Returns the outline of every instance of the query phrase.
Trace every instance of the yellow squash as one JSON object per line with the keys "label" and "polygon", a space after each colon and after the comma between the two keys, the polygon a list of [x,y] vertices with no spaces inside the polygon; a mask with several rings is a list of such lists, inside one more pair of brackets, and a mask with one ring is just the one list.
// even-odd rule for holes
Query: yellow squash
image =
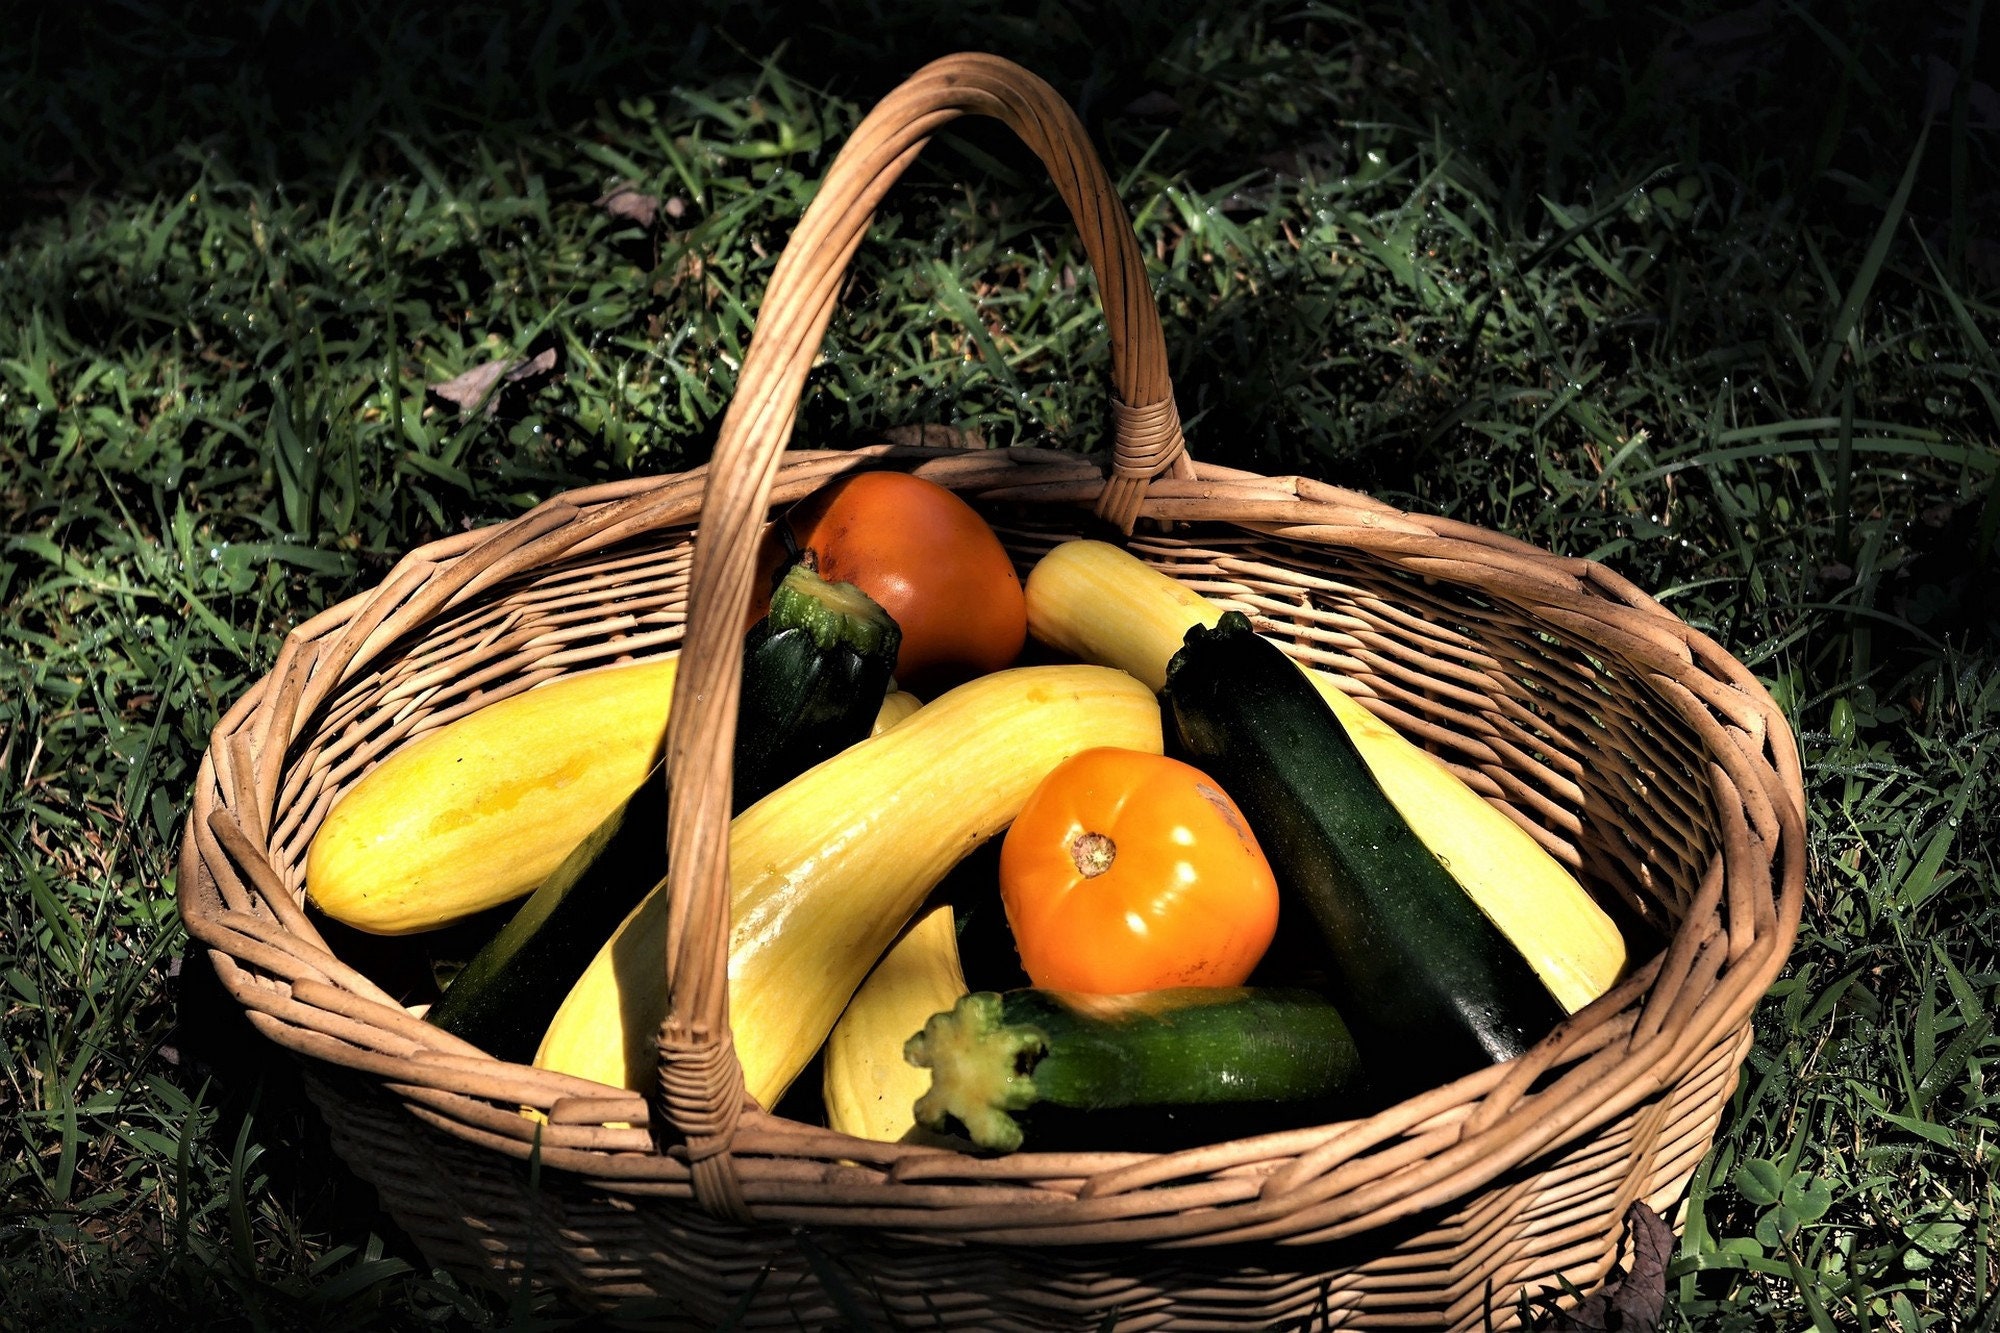
{"label": "yellow squash", "polygon": [[307,851],[306,884],[309,897],[327,916],[366,932],[391,935],[431,929],[520,897],[534,888],[643,781],[664,730],[678,659],[671,655],[566,677],[483,707],[408,743],[367,773],[329,812]]}
{"label": "yellow squash", "polygon": [[[1565,1009],[1572,1013],[1611,987],[1626,966],[1626,947],[1614,923],[1567,871],[1518,825],[1464,784],[1441,760],[1412,744],[1349,697],[1324,672],[1300,667],[1332,707],[1390,802],[1499,930],[1514,944]],[[1030,634],[1085,661],[1121,668],[1156,689],[1163,685],[1167,663],[1193,625],[1212,627],[1225,609],[1117,547],[1091,540],[1060,544],[1037,563],[1026,584]]]}
{"label": "yellow squash", "polygon": [[[903,722],[823,762],[745,810],[731,824],[730,865],[733,922],[728,965],[731,1022],[749,1093],[765,1106],[773,1105],[823,1042],[866,974],[950,867],[1012,820],[1045,774],[1073,754],[1099,745],[1160,752],[1160,712],[1152,691],[1122,672],[1095,665],[1016,668],[978,678],[924,705]],[[666,896],[657,885],[598,954],[561,1006],[536,1056],[536,1065],[635,1090],[649,1085],[655,1070],[654,1038],[665,1013]]]}
{"label": "yellow squash", "polygon": [[967,990],[959,958],[952,907],[939,906],[920,919],[880,960],[851,1000],[827,1040],[823,1069],[823,1098],[830,1128],[861,1138],[884,1142],[902,1141],[916,1130],[913,1105],[930,1087],[931,1072],[911,1065],[904,1057],[904,1044],[936,1014],[952,1009]]}
{"label": "yellow squash", "polygon": [[[530,893],[639,786],[648,771],[667,721],[678,655],[566,677],[475,711],[405,745],[364,776],[331,810],[307,852],[307,891],[318,908],[337,921],[374,934],[401,934],[433,929]],[[915,713],[921,701],[908,693],[886,695],[873,729],[878,732]]]}
{"label": "yellow squash", "polygon": [[902,690],[893,690],[886,695],[870,734],[877,735],[911,716],[922,706],[922,702],[917,696]]}

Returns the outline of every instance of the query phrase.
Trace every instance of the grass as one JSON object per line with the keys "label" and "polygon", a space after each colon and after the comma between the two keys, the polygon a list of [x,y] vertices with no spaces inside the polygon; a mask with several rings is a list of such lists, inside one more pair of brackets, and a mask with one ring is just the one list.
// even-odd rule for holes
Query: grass
{"label": "grass", "polygon": [[[1996,869],[2000,688],[1994,570],[2000,527],[2000,277],[1992,88],[1975,83],[1983,5],[1954,16],[1869,4],[1548,8],[1284,4],[1040,7],[1030,20],[972,0],[938,10],[729,6],[658,16],[599,0],[522,14],[362,0],[183,7],[132,3],[39,14],[0,55],[0,584],[0,1325],[139,1326],[174,1317],[236,1328],[560,1326],[560,1303],[475,1293],[432,1271],[333,1160],[289,1069],[252,1040],[186,947],[171,905],[177,832],[207,731],[306,614],[375,583],[402,549],[583,483],[699,462],[726,405],[764,280],[815,179],[864,106],[930,55],[975,45],[1030,63],[1084,110],[1151,255],[1189,437],[1207,460],[1329,478],[1616,566],[1749,663],[1790,711],[1807,760],[1814,873],[1798,948],[1769,1000],[1670,1276],[1674,1329],[2000,1327],[1995,1264]],[[949,419],[1000,443],[1100,444],[1106,350],[1066,231],[1033,162],[983,126],[953,127],[894,195],[862,255],[800,418],[808,442],[883,423]],[[493,414],[462,417],[424,389],[490,359],[554,351],[558,373],[502,389]],[[613,219],[594,201],[623,179],[669,202],[657,228]]]}

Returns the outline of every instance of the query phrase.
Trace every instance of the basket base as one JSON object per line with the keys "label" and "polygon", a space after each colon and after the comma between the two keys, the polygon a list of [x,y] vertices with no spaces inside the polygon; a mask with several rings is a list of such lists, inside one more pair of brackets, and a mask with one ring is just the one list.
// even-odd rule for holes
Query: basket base
{"label": "basket base", "polygon": [[555,1288],[590,1310],[616,1313],[621,1325],[689,1330],[840,1327],[1043,1331],[1417,1328],[1463,1331],[1520,1327],[1523,1296],[1540,1301],[1567,1283],[1586,1294],[1600,1284],[1618,1256],[1621,1218],[1633,1198],[1647,1203],[1679,1227],[1681,1198],[1723,1107],[1718,1094],[1672,1115],[1667,1101],[1647,1102],[1570,1153],[1502,1179],[1454,1212],[1427,1214],[1341,1242],[1177,1250],[998,1247],[846,1229],[738,1228],[714,1221],[689,1202],[622,1197],[560,1171],[546,1170],[531,1190],[528,1168],[424,1125],[377,1087],[346,1071],[306,1061],[305,1086],[328,1122],[334,1146],[431,1262],[474,1284],[509,1291],[525,1280]]}

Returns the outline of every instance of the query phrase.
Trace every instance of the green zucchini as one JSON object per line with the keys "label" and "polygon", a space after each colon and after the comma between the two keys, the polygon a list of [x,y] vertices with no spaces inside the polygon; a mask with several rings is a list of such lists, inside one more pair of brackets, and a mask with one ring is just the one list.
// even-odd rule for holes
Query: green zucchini
{"label": "green zucchini", "polygon": [[914,1104],[918,1125],[942,1133],[961,1127],[977,1147],[1005,1153],[1020,1148],[1031,1131],[1043,1147],[1042,1112],[1024,1124],[1015,1114],[1044,1106],[1082,1114],[1059,1119],[1062,1132],[1074,1134],[1094,1121],[1108,1141],[1122,1147],[1151,1142],[1147,1131],[1179,1118],[1183,1141],[1322,1119],[1359,1108],[1365,1085],[1353,1041],[1335,1006],[1322,995],[1305,990],[1193,987],[1114,996],[1074,994],[1033,989],[967,994],[950,1010],[935,1015],[905,1045],[905,1059],[932,1072],[932,1086]]}
{"label": "green zucchini", "polygon": [[1560,1021],[1564,1011],[1521,954],[1492,923],[1395,810],[1326,702],[1275,644],[1255,634],[1241,613],[1227,613],[1213,629],[1192,628],[1169,665],[1162,697],[1165,729],[1174,750],[1209,773],[1239,803],[1285,890],[1308,910],[1331,952],[1336,971],[1332,994],[1354,1031],[1373,1079],[1400,1093],[1436,1085],[1522,1053]]}
{"label": "green zucchini", "polygon": [[[612,932],[666,872],[667,797],[662,764],[657,761],[641,786],[584,839],[453,981],[427,1015],[428,1020],[506,1061],[529,1062],[560,1003]],[[883,703],[901,636],[892,617],[850,584],[826,583],[801,564],[791,569],[772,597],[771,610],[746,635],[741,708],[734,752],[733,809],[740,811],[809,768],[867,736]]]}
{"label": "green zucchini", "polygon": [[853,584],[822,581],[804,562],[793,566],[772,594],[770,612],[750,630],[745,643],[741,698],[733,761],[733,810],[740,811],[801,773],[868,735],[884,698],[900,645],[900,630],[891,616]]}

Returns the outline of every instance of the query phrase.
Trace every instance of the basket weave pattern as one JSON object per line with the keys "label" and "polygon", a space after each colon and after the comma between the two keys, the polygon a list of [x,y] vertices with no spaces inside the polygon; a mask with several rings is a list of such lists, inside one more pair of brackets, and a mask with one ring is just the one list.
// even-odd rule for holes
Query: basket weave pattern
{"label": "basket weave pattern", "polygon": [[[201,769],[183,850],[182,914],[258,1030],[302,1057],[338,1148],[436,1262],[488,1278],[530,1271],[600,1305],[650,1295],[669,1301],[669,1323],[812,1327],[859,1314],[884,1327],[1021,1328],[1180,1328],[1505,1326],[1522,1289],[1598,1282],[1612,1263],[1625,1206],[1639,1199],[1670,1215],[1709,1142],[1750,1037],[1748,1016],[1789,950],[1803,891],[1803,797],[1794,744],[1782,715],[1739,663],[1613,573],[1462,524],[1407,514],[1335,486],[1192,464],[1179,444],[1160,335],[1128,229],[1081,134],[1049,92],[999,61],[955,57],[912,80],[915,110],[877,109],[834,168],[774,279],[711,467],[573,492],[507,523],[412,551],[382,585],[299,626],[266,677],[223,717]],[[1600,892],[1658,930],[1665,947],[1518,1061],[1478,1072],[1369,1118],[1169,1153],[1026,1153],[995,1160],[852,1139],[747,1105],[728,1036],[724,962],[727,759],[751,541],[768,513],[850,470],[905,467],[960,492],[986,512],[1021,565],[1101,518],[1146,525],[1131,549],[1181,581],[1241,608],[1290,652],[1336,674],[1365,706],[1439,756]],[[478,707],[560,675],[679,648],[685,652],[673,710],[673,1013],[663,1031],[663,1090],[653,1098],[497,1061],[422,1022],[333,952],[302,906],[305,848],[334,801],[395,746]],[[940,101],[1006,118],[1044,155],[1084,229],[1112,332],[1117,428],[1114,471],[1059,452],[879,446],[840,452],[781,452],[837,280],[883,188],[940,121]]]}

